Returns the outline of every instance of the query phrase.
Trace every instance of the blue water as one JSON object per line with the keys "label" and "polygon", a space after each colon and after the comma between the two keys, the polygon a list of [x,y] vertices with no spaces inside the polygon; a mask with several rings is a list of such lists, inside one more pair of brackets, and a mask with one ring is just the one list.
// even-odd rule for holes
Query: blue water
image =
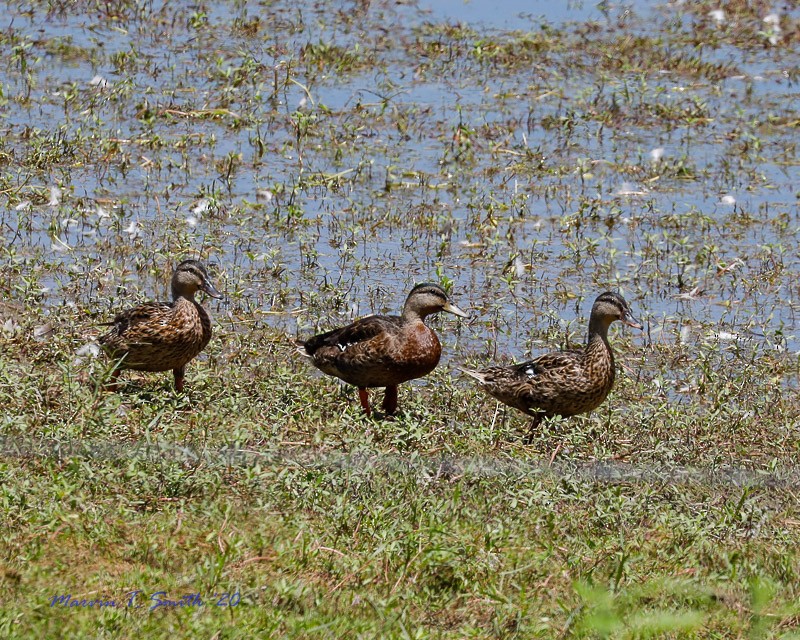
{"label": "blue water", "polygon": [[[223,287],[238,294],[214,309],[222,319],[251,317],[296,335],[334,326],[363,313],[397,311],[414,281],[452,279],[454,300],[474,314],[471,324],[444,321],[444,339],[468,354],[523,357],[544,347],[541,341],[581,340],[591,299],[605,288],[620,288],[648,323],[648,337],[632,335],[632,341],[701,341],[728,334],[799,350],[797,319],[798,230],[796,128],[782,123],[796,119],[797,85],[787,75],[798,63],[798,52],[724,46],[708,51],[705,59],[731,65],[731,76],[717,81],[693,80],[650,69],[645,77],[571,69],[565,54],[542,59],[527,73],[478,64],[463,52],[447,63],[405,52],[441,36],[424,36],[430,26],[467,25],[463,51],[482,38],[501,40],[548,27],[570,30],[591,21],[596,38],[659,33],[698,20],[674,5],[528,2],[422,2],[418,5],[372,4],[363,15],[346,3],[222,3],[209,10],[203,30],[185,27],[195,8],[183,3],[157,5],[175,26],[157,31],[134,17],[125,23],[72,12],[45,14],[5,4],[17,37],[31,46],[27,70],[12,62],[1,75],[5,96],[15,99],[28,91],[28,73],[34,77],[29,101],[16,99],[8,110],[6,151],[25,159],[31,152],[24,128],[69,140],[101,139],[111,161],[93,157],[91,144],[78,142],[77,157],[39,172],[21,169],[16,179],[34,203],[27,212],[4,211],[2,236],[18,257],[44,267],[31,270],[55,307],[69,299],[94,308],[109,307],[136,296],[165,296],[164,274],[141,268],[139,263],[167,265],[181,254],[200,251],[211,256]],[[304,67],[302,48],[311,43],[375,50],[377,67],[338,74],[335,67]],[[634,123],[635,111],[655,106],[706,114],[704,124]],[[589,94],[599,107],[617,101],[625,113],[619,124],[573,111]],[[72,58],[39,43],[59,40],[97,54]],[[235,26],[257,16],[266,24],[254,38]],[[295,78],[272,95],[272,84],[289,66],[294,64]],[[51,207],[42,196],[55,183],[63,189],[63,201]],[[687,168],[686,175],[654,168],[653,149],[660,149],[662,166]],[[259,120],[264,154],[258,159],[251,120]],[[385,44],[379,26],[389,24],[402,44]],[[297,128],[307,117],[310,129],[297,152]],[[233,114],[213,118],[190,115],[215,108]],[[253,66],[240,83],[231,79],[248,60]],[[239,164],[227,180],[224,162],[233,155]],[[350,22],[333,20],[333,13],[356,11]],[[88,84],[97,75],[109,82],[105,88]],[[201,200],[209,201],[207,211],[192,213]],[[97,217],[98,201],[111,217]],[[459,124],[468,132],[459,146]],[[627,92],[642,98],[625,104]]]}

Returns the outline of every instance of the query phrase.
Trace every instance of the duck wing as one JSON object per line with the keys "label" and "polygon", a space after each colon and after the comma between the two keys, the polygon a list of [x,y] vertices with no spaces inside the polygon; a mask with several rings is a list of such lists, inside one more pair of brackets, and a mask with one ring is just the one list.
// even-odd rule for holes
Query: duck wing
{"label": "duck wing", "polygon": [[518,376],[523,376],[528,379],[540,378],[544,376],[568,373],[580,367],[581,361],[582,351],[576,350],[548,353],[529,361],[509,367]]}
{"label": "duck wing", "polygon": [[368,343],[376,338],[395,333],[400,325],[400,318],[392,316],[368,316],[344,327],[314,336],[302,344],[307,354],[313,358],[320,352],[333,349],[341,353],[349,351],[363,349]]}
{"label": "duck wing", "polygon": [[509,366],[489,367],[476,372],[464,371],[477,380],[482,388],[492,396],[504,403],[530,415],[535,415],[541,412],[548,413],[557,412],[560,398],[570,381],[582,376],[582,350],[548,353],[529,361]]}
{"label": "duck wing", "polygon": [[163,329],[162,318],[166,318],[173,308],[173,304],[166,302],[150,302],[118,313],[111,322],[101,324],[105,326],[112,326],[111,330],[99,338],[99,343],[103,345],[131,339],[135,342],[148,341],[154,334]]}

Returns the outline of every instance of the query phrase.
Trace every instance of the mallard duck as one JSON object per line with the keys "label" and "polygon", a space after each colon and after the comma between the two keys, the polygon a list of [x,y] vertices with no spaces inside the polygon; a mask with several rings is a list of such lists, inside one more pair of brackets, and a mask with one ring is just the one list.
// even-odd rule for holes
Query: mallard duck
{"label": "mallard duck", "polygon": [[604,401],[613,386],[615,375],[614,357],[607,335],[609,327],[616,319],[633,328],[641,329],[642,325],[631,313],[629,306],[622,296],[613,292],[605,292],[596,298],[590,316],[587,345],[582,349],[549,353],[522,364],[491,367],[480,370],[460,369],[466,374],[476,379],[483,390],[500,401],[533,417],[528,439],[544,418],[558,415],[566,417],[592,411]]}
{"label": "mallard duck", "polygon": [[183,391],[186,365],[204,349],[210,340],[212,334],[210,317],[206,311],[195,299],[196,292],[202,290],[210,296],[218,299],[223,297],[212,284],[204,266],[198,260],[185,260],[176,267],[171,279],[172,302],[150,302],[119,313],[112,321],[104,324],[113,328],[97,340],[104,351],[118,363],[112,373],[109,388],[113,390],[117,389],[117,377],[122,369],[132,369],[142,371],[173,371],[176,391]]}
{"label": "mallard duck", "polygon": [[449,301],[444,290],[436,284],[425,283],[415,286],[407,297],[401,316],[367,316],[347,326],[317,335],[305,341],[298,341],[302,354],[310,358],[315,367],[326,373],[358,387],[360,402],[367,416],[371,415],[367,387],[386,387],[382,407],[386,415],[393,415],[397,408],[397,386],[404,382],[425,376],[437,366],[441,353],[441,345],[436,335],[424,322],[426,316],[444,311],[466,318],[465,313]]}

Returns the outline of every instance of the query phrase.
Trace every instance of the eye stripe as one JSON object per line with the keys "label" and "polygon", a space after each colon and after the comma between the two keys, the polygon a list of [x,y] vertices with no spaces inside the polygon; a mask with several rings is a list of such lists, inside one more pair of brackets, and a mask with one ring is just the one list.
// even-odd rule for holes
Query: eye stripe
{"label": "eye stripe", "polygon": [[596,299],[596,303],[602,302],[605,303],[612,304],[623,314],[627,314],[629,311],[629,307],[624,299],[619,294],[612,292],[605,292]]}
{"label": "eye stripe", "polygon": [[202,280],[208,277],[205,269],[201,263],[195,260],[185,260],[177,266],[176,271],[186,273],[191,273]]}
{"label": "eye stripe", "polygon": [[412,289],[411,294],[423,293],[433,295],[447,302],[447,296],[443,289],[438,285],[431,283],[423,283],[416,286]]}

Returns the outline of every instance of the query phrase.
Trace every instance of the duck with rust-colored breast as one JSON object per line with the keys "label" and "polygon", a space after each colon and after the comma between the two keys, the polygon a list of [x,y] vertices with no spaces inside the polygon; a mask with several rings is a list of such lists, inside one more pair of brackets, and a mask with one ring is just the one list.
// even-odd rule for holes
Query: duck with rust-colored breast
{"label": "duck with rust-colored breast", "polygon": [[409,294],[401,316],[367,316],[347,326],[317,335],[305,341],[297,341],[302,353],[320,370],[358,387],[360,402],[367,416],[371,415],[367,388],[384,387],[385,391],[382,407],[386,415],[394,415],[397,408],[398,384],[427,375],[437,366],[441,355],[441,346],[436,334],[423,322],[427,316],[444,311],[466,318],[465,313],[449,301],[445,291],[436,284],[426,283],[415,286]]}
{"label": "duck with rust-colored breast", "polygon": [[209,343],[212,333],[210,315],[195,299],[196,292],[201,291],[218,300],[223,297],[213,285],[204,266],[198,260],[185,260],[176,267],[171,279],[172,302],[150,302],[119,313],[111,322],[103,324],[113,327],[97,341],[108,355],[117,362],[108,386],[112,391],[117,389],[117,378],[122,369],[157,372],[172,370],[177,391],[183,391],[186,365],[200,353]]}
{"label": "duck with rust-colored breast", "polygon": [[611,324],[618,320],[631,327],[641,329],[642,325],[631,313],[628,303],[619,293],[605,292],[596,298],[591,311],[587,342],[584,348],[546,354],[527,362],[509,366],[496,366],[479,370],[461,369],[464,373],[474,378],[485,392],[502,402],[534,418],[528,436],[528,440],[544,418],[557,415],[567,417],[592,411],[604,401],[612,388],[615,378],[614,354],[608,340],[608,331]]}

